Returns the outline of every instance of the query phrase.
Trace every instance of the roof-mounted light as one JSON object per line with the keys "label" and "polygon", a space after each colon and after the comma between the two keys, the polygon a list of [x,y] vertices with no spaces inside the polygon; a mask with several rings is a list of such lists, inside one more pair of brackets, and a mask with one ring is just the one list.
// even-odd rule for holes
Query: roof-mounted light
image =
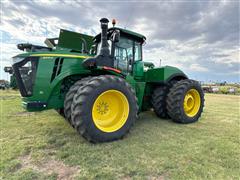
{"label": "roof-mounted light", "polygon": [[113,27],[114,27],[116,23],[116,19],[112,19],[112,23]]}

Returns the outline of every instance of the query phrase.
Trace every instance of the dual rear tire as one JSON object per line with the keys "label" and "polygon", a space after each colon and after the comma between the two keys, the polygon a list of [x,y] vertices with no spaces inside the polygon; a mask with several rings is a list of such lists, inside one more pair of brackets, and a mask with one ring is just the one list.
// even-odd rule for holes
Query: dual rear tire
{"label": "dual rear tire", "polygon": [[170,89],[177,81],[173,80],[164,85],[160,86],[155,88],[153,92],[151,101],[154,111],[159,118],[161,118],[165,119],[170,118],[167,111],[167,104],[166,106],[167,94],[168,94]]}
{"label": "dual rear tire", "polygon": [[188,79],[186,79],[174,83],[173,85],[169,86],[161,86],[155,89],[152,96],[152,103],[155,113],[161,118],[171,118],[174,122],[187,124],[188,123],[196,122],[199,118],[200,117],[203,110],[204,104],[204,94],[200,84],[196,81]]}

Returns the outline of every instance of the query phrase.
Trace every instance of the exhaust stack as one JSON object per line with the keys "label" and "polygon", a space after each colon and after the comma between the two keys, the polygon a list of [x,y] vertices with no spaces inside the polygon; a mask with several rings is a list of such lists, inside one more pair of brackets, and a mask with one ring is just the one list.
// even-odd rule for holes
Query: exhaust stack
{"label": "exhaust stack", "polygon": [[101,44],[100,55],[105,56],[109,56],[110,54],[109,45],[107,40],[107,36],[108,26],[109,20],[107,18],[103,18],[100,20],[102,32],[101,33]]}
{"label": "exhaust stack", "polygon": [[110,56],[110,53],[108,41],[108,33],[107,35],[108,29],[108,25],[109,21],[107,18],[103,18],[100,20],[102,32],[101,33],[101,46],[99,54],[94,57],[85,59],[82,63],[84,67],[89,68],[96,68],[97,66],[101,66],[114,67],[114,61],[113,57]]}

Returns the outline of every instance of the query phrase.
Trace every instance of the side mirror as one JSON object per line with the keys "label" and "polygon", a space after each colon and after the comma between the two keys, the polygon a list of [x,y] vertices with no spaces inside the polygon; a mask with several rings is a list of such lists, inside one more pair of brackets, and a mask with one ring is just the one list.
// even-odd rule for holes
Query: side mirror
{"label": "side mirror", "polygon": [[130,66],[133,62],[133,59],[130,58],[129,61]]}
{"label": "side mirror", "polygon": [[119,42],[120,38],[120,31],[119,30],[115,30],[112,35],[112,41],[115,42]]}
{"label": "side mirror", "polygon": [[90,53],[91,54],[93,55],[96,54],[97,48],[97,46],[95,44],[91,46]]}
{"label": "side mirror", "polygon": [[128,65],[132,65],[134,61],[133,60],[133,56],[129,56],[128,63]]}

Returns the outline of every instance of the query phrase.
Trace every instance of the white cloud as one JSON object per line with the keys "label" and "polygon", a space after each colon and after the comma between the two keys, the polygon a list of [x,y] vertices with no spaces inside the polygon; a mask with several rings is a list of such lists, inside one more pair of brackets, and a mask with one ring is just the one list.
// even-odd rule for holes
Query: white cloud
{"label": "white cloud", "polygon": [[191,64],[189,68],[191,69],[189,70],[200,72],[206,72],[209,70],[205,67],[201,66],[202,65],[195,63],[197,64]]}
{"label": "white cloud", "polygon": [[239,24],[238,9],[234,2],[218,2],[214,1],[204,2],[180,2],[176,3],[158,2],[143,2],[139,3],[119,2],[103,2],[59,1],[36,1],[3,1],[3,13],[1,19],[0,31],[5,35],[1,38],[2,62],[7,63],[7,59],[19,53],[16,47],[16,43],[25,42],[42,45],[46,37],[54,37],[58,36],[59,30],[61,28],[94,35],[100,31],[99,22],[100,17],[117,18],[117,26],[129,28],[137,32],[144,34],[147,38],[147,43],[144,47],[144,60],[154,62],[158,67],[161,58],[163,65],[169,65],[176,66],[188,73],[197,78],[210,78],[223,80],[224,75],[217,75],[221,72],[229,75],[230,79],[236,81],[236,76],[239,72],[239,49],[235,48],[239,46]]}

